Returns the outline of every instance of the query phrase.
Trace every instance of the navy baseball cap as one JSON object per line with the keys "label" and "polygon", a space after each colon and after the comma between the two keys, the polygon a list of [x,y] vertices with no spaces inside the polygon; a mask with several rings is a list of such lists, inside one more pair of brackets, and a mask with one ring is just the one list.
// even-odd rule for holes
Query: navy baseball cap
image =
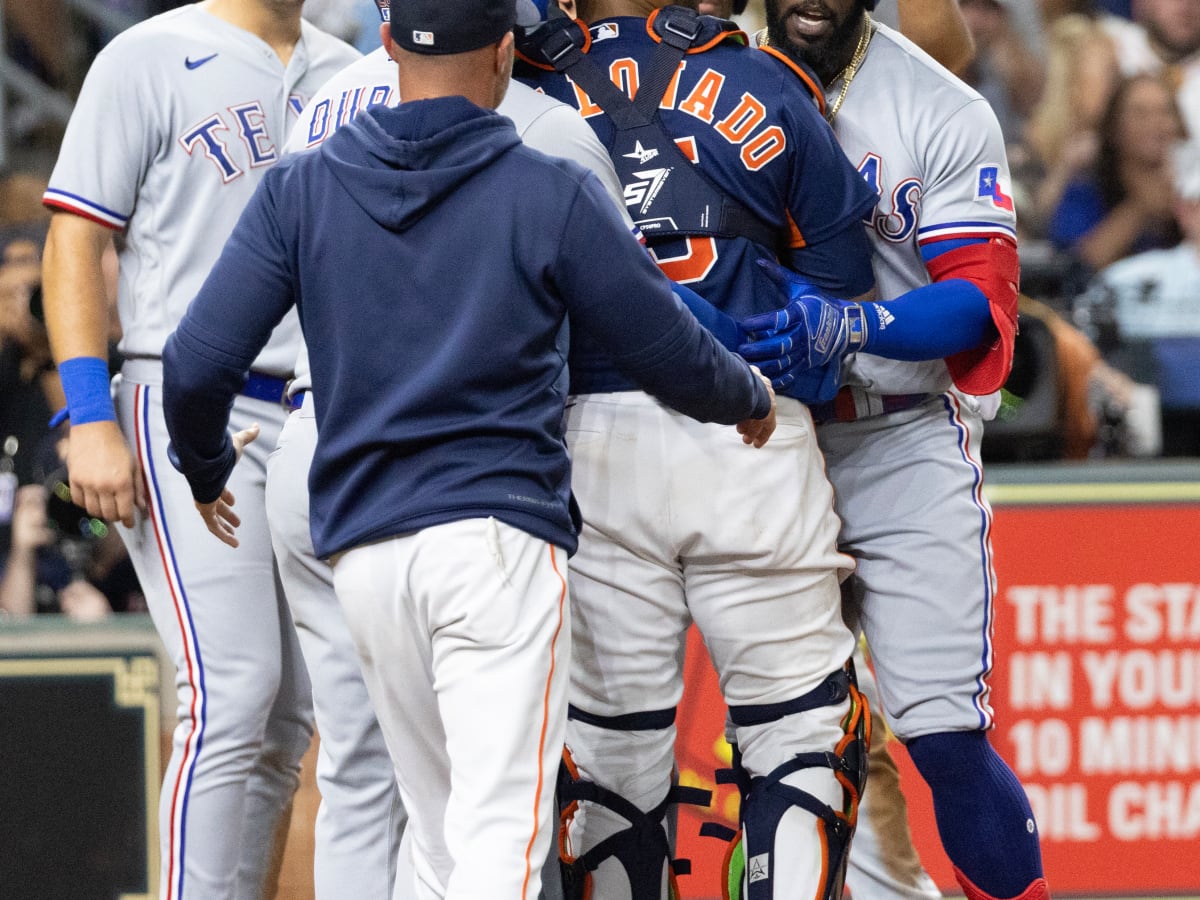
{"label": "navy baseball cap", "polygon": [[512,30],[517,21],[516,0],[397,0],[390,4],[390,27],[392,39],[404,50],[427,55],[443,55],[469,52],[496,43]]}

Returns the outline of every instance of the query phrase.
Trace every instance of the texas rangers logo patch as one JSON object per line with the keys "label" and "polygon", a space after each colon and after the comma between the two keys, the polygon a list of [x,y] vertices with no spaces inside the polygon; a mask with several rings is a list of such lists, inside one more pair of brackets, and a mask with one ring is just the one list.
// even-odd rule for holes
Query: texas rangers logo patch
{"label": "texas rangers logo patch", "polygon": [[976,202],[989,202],[996,207],[1009,211],[1014,211],[1014,206],[1012,196],[1004,192],[1000,183],[999,166],[992,165],[979,167]]}

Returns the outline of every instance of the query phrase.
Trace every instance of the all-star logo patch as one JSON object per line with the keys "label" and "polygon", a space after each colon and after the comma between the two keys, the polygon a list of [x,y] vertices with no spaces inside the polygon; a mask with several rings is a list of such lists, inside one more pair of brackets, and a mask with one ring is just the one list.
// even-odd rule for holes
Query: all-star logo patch
{"label": "all-star logo patch", "polygon": [[644,148],[638,140],[633,151],[623,155],[624,157],[637,160],[640,164],[644,164],[658,156],[659,152],[657,148]]}
{"label": "all-star logo patch", "polygon": [[752,883],[769,879],[769,853],[763,853],[750,858],[747,863],[747,873],[748,883]]}

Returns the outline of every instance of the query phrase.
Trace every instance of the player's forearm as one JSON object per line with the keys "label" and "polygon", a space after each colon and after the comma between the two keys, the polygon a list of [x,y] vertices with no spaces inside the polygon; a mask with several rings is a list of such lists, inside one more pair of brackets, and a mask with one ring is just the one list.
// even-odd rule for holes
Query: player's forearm
{"label": "player's forearm", "polygon": [[876,285],[872,264],[872,251],[866,231],[858,219],[849,222],[839,231],[818,242],[808,244],[803,248],[792,251],[788,263],[789,267],[810,282],[834,296],[845,298],[869,295]]}
{"label": "player's forearm", "polygon": [[111,237],[109,229],[68,212],[55,212],[52,218],[43,253],[43,302],[46,325],[54,358],[58,362],[78,357],[94,357],[107,360],[108,353],[109,312],[101,260]]}
{"label": "player's forearm", "polygon": [[915,361],[939,359],[979,346],[993,331],[990,303],[981,289],[963,279],[951,279],[920,287],[888,302],[863,304],[868,324],[868,335],[862,349],[872,354],[893,359]]}
{"label": "player's forearm", "polygon": [[745,333],[733,318],[724,313],[688,287],[673,283],[672,290],[696,318],[724,347],[732,352],[736,352],[741,343],[745,341]]}
{"label": "player's forearm", "polygon": [[203,503],[211,502],[218,497],[236,461],[236,455],[227,430],[232,400],[244,381],[250,361],[219,361],[205,344],[193,335],[189,316],[185,316],[176,331],[168,339],[163,350],[163,399],[164,415],[171,444],[171,461],[186,477],[196,500]]}

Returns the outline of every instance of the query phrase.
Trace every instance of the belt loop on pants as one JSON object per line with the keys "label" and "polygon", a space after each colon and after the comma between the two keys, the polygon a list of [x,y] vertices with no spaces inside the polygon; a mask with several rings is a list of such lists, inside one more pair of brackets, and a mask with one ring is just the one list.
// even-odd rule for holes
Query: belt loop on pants
{"label": "belt loop on pants", "polygon": [[289,379],[257,372],[251,371],[243,388],[239,391],[240,395],[254,399],[279,404],[285,404],[287,387]]}
{"label": "belt loop on pants", "polygon": [[890,395],[872,393],[856,386],[843,386],[833,400],[817,404],[810,404],[809,408],[815,424],[819,425],[830,421],[851,422],[864,418],[910,409],[928,400],[933,395],[926,393]]}

